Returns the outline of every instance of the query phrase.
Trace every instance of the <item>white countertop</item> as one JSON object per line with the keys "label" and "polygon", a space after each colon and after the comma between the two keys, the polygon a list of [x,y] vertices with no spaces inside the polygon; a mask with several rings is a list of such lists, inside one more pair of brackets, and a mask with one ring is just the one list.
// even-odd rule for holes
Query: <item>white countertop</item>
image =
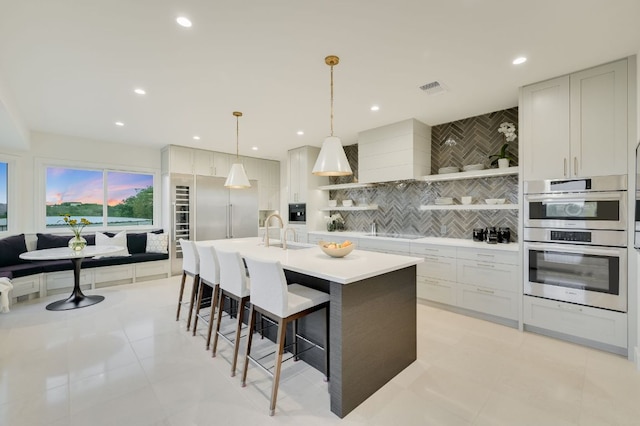
{"label": "white countertop", "polygon": [[355,249],[348,255],[342,258],[333,258],[327,255],[317,246],[311,244],[308,248],[284,250],[280,247],[265,247],[260,238],[245,238],[200,241],[196,244],[209,245],[225,250],[234,250],[246,256],[279,261],[285,269],[343,284],[347,284],[404,268],[423,262],[421,258],[373,252]]}
{"label": "white countertop", "polygon": [[339,231],[341,232],[315,231],[310,231],[309,234],[312,234],[333,237],[327,239],[333,241],[339,241],[350,238],[365,239],[371,240],[394,241],[415,244],[423,244],[447,246],[480,249],[515,252],[518,252],[518,243],[498,244],[489,244],[485,242],[477,242],[470,239],[447,238],[439,237],[424,237],[416,239],[378,236],[372,236],[367,233],[363,232]]}

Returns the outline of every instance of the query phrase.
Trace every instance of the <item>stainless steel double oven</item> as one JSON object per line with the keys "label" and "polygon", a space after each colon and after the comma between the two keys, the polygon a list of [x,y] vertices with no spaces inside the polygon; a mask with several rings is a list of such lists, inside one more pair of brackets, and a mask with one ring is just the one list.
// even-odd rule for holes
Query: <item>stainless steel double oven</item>
{"label": "stainless steel double oven", "polygon": [[524,293],[529,295],[623,312],[627,312],[627,176],[614,176],[525,182],[524,229],[525,270]]}

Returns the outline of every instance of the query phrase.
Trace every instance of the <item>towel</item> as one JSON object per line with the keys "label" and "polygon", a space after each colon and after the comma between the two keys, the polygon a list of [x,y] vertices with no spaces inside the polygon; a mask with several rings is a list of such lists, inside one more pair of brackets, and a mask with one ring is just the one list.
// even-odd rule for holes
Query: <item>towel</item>
{"label": "towel", "polygon": [[0,277],[0,313],[5,312],[9,312],[9,291],[13,289],[13,285],[9,279],[5,277]]}

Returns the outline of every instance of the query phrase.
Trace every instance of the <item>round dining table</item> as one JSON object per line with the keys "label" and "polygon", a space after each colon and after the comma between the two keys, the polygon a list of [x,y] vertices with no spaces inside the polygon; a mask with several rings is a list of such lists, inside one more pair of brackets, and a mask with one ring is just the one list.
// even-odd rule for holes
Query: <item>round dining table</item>
{"label": "round dining table", "polygon": [[91,257],[107,255],[115,253],[124,249],[119,246],[100,246],[90,245],[79,251],[74,251],[67,247],[36,250],[30,251],[20,254],[20,258],[24,260],[40,261],[49,260],[70,260],[74,266],[74,287],[72,293],[68,298],[51,303],[46,306],[46,309],[52,311],[62,311],[81,308],[96,304],[104,300],[104,296],[96,295],[84,295],[80,287],[80,272],[83,259]]}

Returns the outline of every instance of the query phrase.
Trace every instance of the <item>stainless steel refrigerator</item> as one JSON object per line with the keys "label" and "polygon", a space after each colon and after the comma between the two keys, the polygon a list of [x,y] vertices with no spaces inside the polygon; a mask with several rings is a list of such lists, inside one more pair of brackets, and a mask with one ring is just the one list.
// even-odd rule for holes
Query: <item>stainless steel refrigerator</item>
{"label": "stainless steel refrigerator", "polygon": [[171,214],[171,244],[172,274],[179,274],[182,270],[182,255],[178,240],[182,238],[198,241],[229,238],[258,237],[258,182],[254,180],[250,181],[252,186],[247,189],[229,189],[224,187],[225,178],[194,175],[170,174],[171,206],[173,210]]}

